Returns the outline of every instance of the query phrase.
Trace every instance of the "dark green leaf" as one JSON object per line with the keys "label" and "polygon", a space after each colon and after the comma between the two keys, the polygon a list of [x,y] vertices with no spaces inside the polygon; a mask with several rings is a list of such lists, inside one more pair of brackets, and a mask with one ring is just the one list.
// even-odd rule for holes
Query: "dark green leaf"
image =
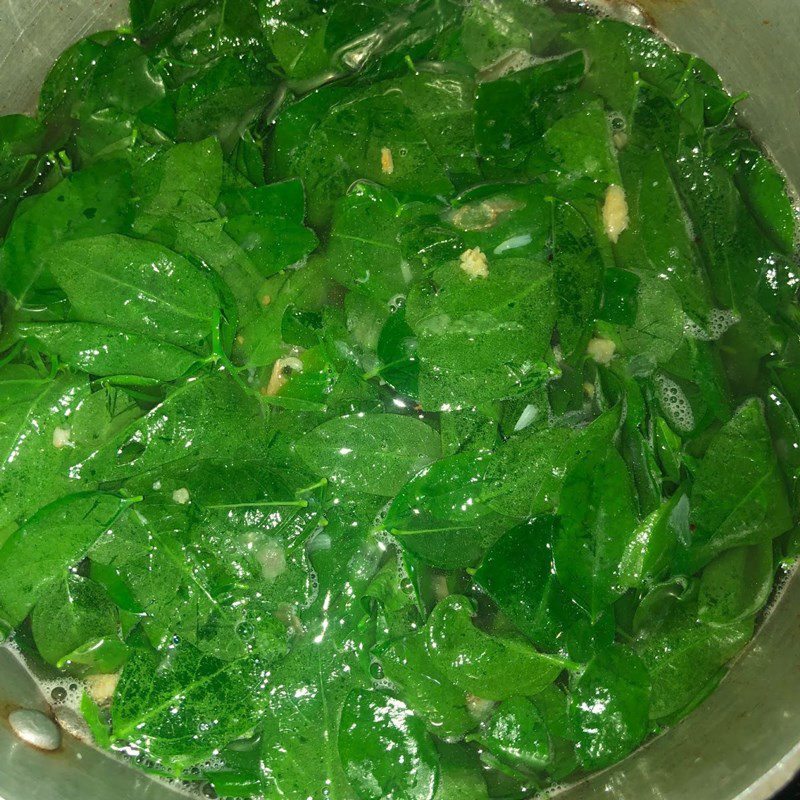
{"label": "dark green leaf", "polygon": [[63,244],[48,253],[48,263],[52,273],[69,298],[75,313],[84,321],[120,327],[130,332],[161,339],[174,345],[195,348],[209,336],[213,326],[214,312],[219,306],[218,296],[207,276],[180,255],[158,245],[114,235]]}
{"label": "dark green leaf", "polygon": [[413,711],[427,721],[434,733],[448,738],[461,737],[478,724],[466,707],[466,692],[456,686],[438,669],[426,650],[424,634],[418,633],[395,641],[379,655],[384,675],[394,684],[400,687],[401,696]]}
{"label": "dark green leaf", "polygon": [[559,500],[560,532],[554,548],[555,567],[560,582],[595,620],[624,590],[619,581],[619,566],[627,545],[637,525],[637,513],[631,478],[624,461],[609,440],[586,458],[570,468],[565,476]]}
{"label": "dark green leaf", "polygon": [[524,697],[512,697],[499,705],[482,725],[478,733],[474,737],[496,757],[511,766],[535,771],[540,770],[547,766],[551,759],[551,747],[550,738],[545,722],[534,703]]}
{"label": "dark green leaf", "polygon": [[198,356],[194,353],[160,340],[91,323],[77,322],[62,323],[22,323],[15,328],[18,336],[32,339],[45,351],[56,355],[60,362],[74,369],[98,376],[132,375],[159,381],[172,381],[188,373],[198,362]]}
{"label": "dark green leaf", "polygon": [[[698,470],[690,499],[690,522],[694,525],[689,556],[692,564],[700,566],[717,554],[736,546],[761,543],[780,535],[792,526],[786,490],[771,443],[761,404],[754,399],[745,403],[713,439]],[[724,473],[726,480],[719,480]]]}
{"label": "dark green leaf", "polygon": [[387,530],[399,539],[403,547],[432,565],[444,568],[469,566],[479,559],[483,551],[500,532],[503,523],[482,498],[488,459],[480,454],[466,453],[444,458],[425,469],[400,490],[391,504],[384,524]]}
{"label": "dark green leaf", "polygon": [[731,658],[742,648],[752,635],[753,627],[752,618],[730,625],[709,625],[698,621],[696,607],[691,603],[684,602],[674,605],[672,613],[655,633],[643,638],[636,648],[649,671],[652,683],[650,718],[656,720],[674,715],[689,707],[696,695],[703,693],[706,685]]}
{"label": "dark green leaf", "polygon": [[[269,662],[248,658],[232,661],[224,661],[205,655],[189,644],[183,643],[164,656],[144,650],[134,653],[122,673],[112,704],[112,738],[117,742],[129,742],[177,773],[210,757],[215,750],[230,741],[244,736],[254,728],[258,720],[259,710],[255,700],[256,693],[263,688]],[[278,656],[285,645],[276,632],[273,655]]]}
{"label": "dark green leaf", "polygon": [[698,601],[698,615],[700,620],[706,623],[727,625],[739,622],[758,613],[768,600],[771,592],[774,574],[772,542],[766,542],[756,545],[731,549],[721,554],[704,569],[700,585]]}
{"label": "dark green leaf", "polygon": [[550,372],[545,363],[550,354],[550,341],[555,312],[552,300],[552,277],[546,263],[519,259],[504,259],[489,263],[488,278],[469,276],[455,264],[443,268],[434,275],[435,285],[423,283],[413,287],[406,306],[406,318],[417,336],[420,365],[420,401],[424,409],[432,411],[458,409],[517,394],[544,381]]}
{"label": "dark green leaf", "polygon": [[130,175],[120,163],[108,163],[78,172],[46,193],[29,199],[20,206],[14,225],[0,250],[0,284],[14,299],[16,308],[26,307],[29,296],[43,284],[49,288],[53,280],[44,275],[49,249],[62,242],[77,240],[109,233],[123,233],[129,230],[132,219],[132,209],[130,199]]}

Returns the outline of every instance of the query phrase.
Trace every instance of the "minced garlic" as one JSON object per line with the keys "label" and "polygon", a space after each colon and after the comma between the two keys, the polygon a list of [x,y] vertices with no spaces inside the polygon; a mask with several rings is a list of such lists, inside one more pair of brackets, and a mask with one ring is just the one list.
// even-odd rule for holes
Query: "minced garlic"
{"label": "minced garlic", "polygon": [[181,505],[185,505],[189,503],[190,499],[190,494],[187,488],[183,487],[173,491],[172,498],[174,502]]}
{"label": "minced garlic", "polygon": [[381,168],[383,173],[390,175],[394,172],[394,164],[392,150],[384,146],[381,150]]}
{"label": "minced garlic", "polygon": [[287,382],[290,374],[293,372],[302,372],[303,368],[303,363],[299,358],[293,357],[284,357],[286,358],[277,359],[273,366],[268,385],[262,389],[262,393],[266,396],[276,396]]}
{"label": "minced garlic", "polygon": [[593,358],[596,363],[603,365],[608,365],[612,360],[616,350],[616,346],[614,342],[608,339],[598,338],[593,338],[588,342],[587,349],[588,355]]}
{"label": "minced garlic", "polygon": [[470,249],[463,252],[460,257],[460,268],[472,278],[487,278],[489,274],[487,256],[478,248]]}
{"label": "minced garlic", "polygon": [[94,674],[88,675],[85,679],[86,688],[88,693],[99,706],[110,701],[114,694],[120,677],[119,673],[110,673],[108,674]]}
{"label": "minced garlic", "polygon": [[54,448],[61,449],[65,447],[70,447],[74,444],[71,439],[71,428],[67,427],[56,427],[53,431],[52,441]]}
{"label": "minced garlic", "polygon": [[629,221],[627,200],[624,189],[619,185],[611,184],[606,191],[603,212],[603,221],[606,234],[612,243],[617,243],[620,234],[628,228]]}

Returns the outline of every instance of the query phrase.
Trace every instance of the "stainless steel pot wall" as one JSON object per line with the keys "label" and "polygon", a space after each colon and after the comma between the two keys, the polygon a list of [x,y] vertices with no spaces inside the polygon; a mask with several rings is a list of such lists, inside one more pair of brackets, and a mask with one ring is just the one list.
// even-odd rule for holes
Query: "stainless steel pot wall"
{"label": "stainless steel pot wall", "polygon": [[[563,793],[563,800],[610,798],[619,800],[766,800],[800,768],[800,692],[796,689],[800,670],[800,577],[794,576],[767,622],[716,693],[682,723],[615,767]],[[651,0],[641,3],[644,14],[610,0],[613,10],[627,18],[654,22],[665,35],[681,47],[707,58],[722,74],[732,92],[750,91],[750,98],[742,106],[748,122],[782,166],[795,186],[800,187],[800,48],[800,8],[791,0]],[[0,800],[128,800],[166,800],[177,797],[176,791],[151,780],[68,736],[57,753],[43,754],[16,740],[5,719],[8,711],[21,706],[47,709],[47,703],[9,653],[0,651]],[[52,61],[67,46],[88,32],[124,23],[127,0],[0,0],[0,113],[27,111],[34,105],[39,84]]]}

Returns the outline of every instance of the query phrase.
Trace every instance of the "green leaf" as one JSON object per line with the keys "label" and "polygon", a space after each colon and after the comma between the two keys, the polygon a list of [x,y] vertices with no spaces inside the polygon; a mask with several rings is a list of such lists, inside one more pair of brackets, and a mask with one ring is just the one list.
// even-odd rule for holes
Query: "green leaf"
{"label": "green leaf", "polygon": [[476,583],[486,591],[503,612],[536,646],[548,651],[564,650],[568,631],[583,615],[580,609],[566,593],[556,577],[553,565],[552,545],[557,533],[557,518],[544,514],[508,531],[488,550],[474,577]]}
{"label": "green leaf", "polygon": [[499,513],[522,519],[552,509],[557,501],[562,470],[574,448],[575,433],[569,428],[554,427],[524,430],[516,434],[497,447],[488,467],[486,479],[487,505]]}
{"label": "green leaf", "polygon": [[642,363],[655,365],[667,363],[682,344],[684,338],[685,316],[678,296],[669,282],[643,274],[638,290],[636,319],[631,326],[618,326],[616,330],[622,352],[638,365]]}
{"label": "green leaf", "polygon": [[297,452],[314,471],[342,489],[390,497],[395,495],[411,477],[436,460],[440,454],[439,437],[431,427],[418,419],[391,414],[356,414],[329,421],[304,436],[296,445]]}
{"label": "green leaf", "polygon": [[544,143],[552,153],[562,175],[567,179],[584,176],[605,184],[619,184],[621,179],[607,114],[600,103],[592,103],[579,110],[557,120],[544,134]]}
{"label": "green leaf", "polygon": [[479,559],[483,551],[500,532],[502,522],[486,503],[482,496],[482,487],[488,462],[486,457],[471,452],[443,458],[422,471],[398,492],[389,509],[384,523],[385,529],[398,538],[404,548],[434,566],[451,569],[470,565]]}
{"label": "green leaf", "polygon": [[555,317],[551,272],[545,262],[506,258],[489,264],[489,278],[471,278],[454,263],[435,272],[433,285],[422,283],[415,285],[410,292],[406,308],[406,320],[417,335],[420,366],[420,401],[424,409],[433,411],[457,409],[523,393],[525,389],[542,383],[550,373],[544,362],[550,357],[550,338]]}
{"label": "green leaf", "polygon": [[558,32],[559,26],[556,16],[551,9],[518,0],[506,2],[472,0],[468,5],[460,31],[460,47],[470,64],[479,71],[492,66],[503,57],[518,51],[542,53]]}
{"label": "green leaf", "polygon": [[471,185],[478,181],[480,175],[475,151],[473,98],[476,89],[473,81],[467,77],[456,73],[440,74],[433,68],[429,73],[418,68],[414,72],[396,81],[388,82],[382,85],[386,90],[399,89],[405,102],[420,126],[432,151],[443,165],[449,177],[456,186]]}
{"label": "green leaf", "polygon": [[563,670],[571,666],[571,662],[554,656],[539,653],[521,639],[488,635],[478,628],[473,623],[474,608],[467,598],[451,594],[436,606],[429,619],[426,628],[428,654],[436,667],[459,688],[476,696],[491,700],[501,700],[517,695],[535,694],[554,681]]}
{"label": "green leaf", "polygon": [[401,224],[399,219],[400,205],[391,192],[380,186],[359,181],[351,186],[346,195],[337,202],[331,232],[331,239],[328,251],[329,271],[336,280],[353,291],[364,292],[381,303],[388,304],[392,298],[407,292],[413,275],[403,256],[398,239]]}
{"label": "green leaf", "polygon": [[432,800],[438,779],[438,757],[433,742],[422,723],[402,701],[380,692],[357,690],[348,696],[342,709],[338,747],[344,770],[358,798],[365,800],[377,800],[389,796],[402,800]]}
{"label": "green leaf", "polygon": [[74,651],[97,640],[107,637],[117,637],[119,625],[117,609],[105,591],[99,584],[75,574],[67,574],[58,577],[40,594],[32,615],[32,630],[37,649],[44,659],[52,665],[61,666],[60,662]]}
{"label": "green leaf", "polygon": [[256,266],[262,276],[267,277],[292,266],[301,264],[306,257],[316,249],[318,241],[314,233],[300,224],[280,218],[272,218],[253,215],[238,215],[229,218],[225,226],[225,231],[248,255]]}
{"label": "green leaf", "polygon": [[[702,326],[706,323],[712,303],[710,292],[705,280],[703,266],[695,243],[687,214],[662,154],[655,152],[645,154],[624,150],[621,156],[621,165],[630,221],[628,229],[621,234],[616,251],[619,266],[651,277],[650,288],[643,297],[649,308],[647,316],[637,316],[637,327],[641,328],[643,322],[650,324],[659,319],[655,307],[658,290],[654,287],[667,283],[674,289],[681,306],[692,319]],[[673,331],[677,324],[673,319],[679,311],[673,294],[666,294],[666,320]]]}
{"label": "green leaf", "polygon": [[198,356],[194,353],[160,340],[92,323],[76,322],[61,323],[20,323],[15,330],[18,337],[31,339],[46,351],[56,356],[60,362],[71,368],[101,377],[108,376],[130,375],[158,381],[172,381],[184,376],[198,363]]}
{"label": "green leaf", "polygon": [[139,197],[139,213],[164,214],[174,209],[181,201],[184,195],[192,195],[211,205],[216,204],[222,186],[223,156],[218,140],[213,137],[196,143],[181,143],[163,150],[140,166],[134,175],[135,187]]}
{"label": "green leaf", "polygon": [[109,726],[103,717],[102,711],[89,693],[84,691],[81,698],[80,705],[80,710],[82,715],[86,721],[95,742],[99,747],[108,748],[111,746],[111,738],[109,732]]}
{"label": "green leaf", "polygon": [[400,696],[411,709],[429,724],[431,729],[436,735],[448,738],[460,738],[478,724],[466,707],[466,692],[451,683],[444,673],[439,670],[427,652],[424,633],[416,633],[393,642],[378,654],[385,677],[400,688]]}
{"label": "green leaf", "polygon": [[585,69],[584,55],[580,50],[567,55],[548,59],[495,80],[480,83],[476,93],[476,124],[475,135],[478,152],[494,170],[499,169],[505,174],[522,166],[532,146],[538,143],[547,126],[541,113],[532,114],[534,106],[542,104],[577,82],[583,77]]}
{"label": "green leaf", "polygon": [[512,697],[499,705],[482,725],[478,733],[473,737],[493,755],[510,766],[535,771],[541,770],[549,764],[552,755],[550,737],[544,720],[534,703],[523,697]]}
{"label": "green leaf", "polygon": [[[15,626],[22,622],[46,590],[51,581],[79,562],[93,544],[132,502],[113,495],[90,492],[70,495],[42,508],[6,539],[0,551],[0,614],[10,625]],[[56,538],[52,534],[54,529],[60,533]]]}
{"label": "green leaf", "polygon": [[481,765],[473,753],[460,744],[447,744],[440,741],[436,743],[440,759],[440,779],[433,800],[463,800],[468,797],[472,800],[488,800],[489,796],[483,778]]}
{"label": "green leaf", "polygon": [[552,187],[540,182],[525,184],[489,184],[478,186],[463,193],[453,201],[451,209],[441,216],[451,233],[431,255],[431,262],[437,264],[468,248],[480,248],[490,260],[490,265],[498,258],[520,259],[527,258],[538,260],[545,256],[551,229],[552,204],[550,194]]}
{"label": "green leaf", "polygon": [[619,581],[619,566],[625,551],[625,547],[637,525],[637,512],[632,481],[625,462],[609,441],[605,446],[601,445],[583,460],[573,465],[566,474],[559,500],[560,532],[554,547],[555,568],[560,582],[595,620],[624,590]]}
{"label": "green leaf", "polygon": [[630,588],[638,588],[659,577],[669,568],[679,543],[684,541],[689,534],[688,514],[690,505],[684,494],[677,492],[670,500],[663,503],[640,523],[633,532],[620,561],[618,576],[621,585]]}
{"label": "green leaf", "polygon": [[[264,684],[270,662],[250,657],[233,661],[224,661],[205,655],[188,643],[182,643],[163,655],[145,649],[135,652],[123,670],[111,706],[112,738],[117,743],[127,742],[137,747],[175,773],[206,760],[219,747],[250,732],[258,722],[259,712],[255,697]],[[279,655],[285,644],[275,636],[274,656]]]}
{"label": "green leaf", "polygon": [[75,475],[107,481],[124,479],[162,468],[169,464],[194,458],[224,457],[234,453],[241,458],[264,452],[270,437],[262,419],[258,401],[221,372],[188,381],[171,392],[164,401],[142,418],[132,423],[74,468]]}
{"label": "green leaf", "polygon": [[64,475],[71,460],[71,448],[61,446],[65,431],[68,439],[74,440],[70,432],[71,418],[90,393],[88,384],[65,373],[54,380],[42,378],[32,367],[17,364],[4,367],[0,372],[0,447],[3,451],[0,466],[0,529],[15,521],[20,522],[43,505],[70,491],[64,484]]}
{"label": "green leaf", "polygon": [[731,549],[721,554],[703,570],[698,599],[698,617],[704,623],[725,625],[736,623],[756,615],[768,601],[772,588],[774,574],[772,542],[766,542],[757,545]]}
{"label": "green leaf", "polygon": [[618,761],[636,748],[648,734],[648,714],[651,686],[644,661],[629,648],[621,645],[614,645],[595,656],[573,685],[570,703],[570,718],[576,739],[576,750],[581,765],[587,769],[598,769]]}
{"label": "green leaf", "polygon": [[51,250],[48,256],[50,270],[69,298],[75,312],[82,321],[118,327],[129,332],[160,339],[177,346],[196,348],[209,336],[213,326],[214,312],[220,306],[217,294],[208,278],[183,257],[161,246],[116,235],[110,235],[66,243]]}
{"label": "green leaf", "polygon": [[419,366],[417,356],[417,341],[413,331],[406,321],[405,309],[401,308],[389,316],[382,328],[378,339],[376,351],[381,363],[379,370],[380,376],[399,393],[414,398],[418,397],[419,387]]}
{"label": "green leaf", "polygon": [[[791,517],[786,490],[771,443],[761,404],[756,400],[750,400],[740,407],[734,416],[713,438],[698,469],[690,498],[690,523],[694,526],[688,557],[693,565],[701,566],[723,551],[737,546],[758,544],[772,539],[791,528]],[[720,481],[719,476],[725,474],[726,480]]]}
{"label": "green leaf", "polygon": [[312,553],[312,564],[319,581],[319,593],[311,608],[300,612],[308,630],[295,639],[289,656],[273,669],[269,682],[267,705],[261,731],[262,751],[262,792],[266,795],[291,797],[312,795],[348,798],[352,793],[340,759],[337,744],[343,702],[350,692],[369,685],[368,652],[373,640],[365,620],[367,616],[362,596],[380,565],[382,551],[368,532],[379,506],[378,500],[343,502],[332,509],[322,539]]}
{"label": "green leaf", "polygon": [[552,780],[559,781],[574,772],[579,766],[575,752],[574,733],[569,717],[569,695],[560,687],[553,685],[548,687],[531,699],[545,722],[550,741],[552,758],[546,769]]}
{"label": "green leaf", "polygon": [[14,299],[17,310],[28,305],[28,298],[41,288],[52,288],[52,280],[46,274],[47,255],[52,247],[61,243],[112,233],[126,233],[130,228],[133,216],[130,198],[130,175],[122,164],[111,162],[80,171],[45,193],[28,199],[20,206],[13,227],[0,248],[0,284]]}
{"label": "green leaf", "polygon": [[737,176],[737,182],[745,200],[753,214],[765,230],[776,242],[783,252],[791,253],[795,247],[797,233],[795,215],[787,190],[785,178],[767,157],[759,153],[743,153]]}
{"label": "green leaf", "polygon": [[800,453],[794,445],[800,441],[800,423],[787,397],[776,387],[772,385],[764,398],[765,406],[765,415],[770,431],[776,453],[789,489],[791,504],[795,518],[800,498]]}
{"label": "green leaf", "polygon": [[[393,190],[433,197],[452,193],[452,184],[442,164],[433,152],[423,129],[401,93],[396,91],[383,92],[380,86],[350,93],[344,100],[336,87],[328,87],[311,94],[279,115],[272,145],[272,169],[276,179],[298,176],[303,180],[309,199],[309,221],[313,226],[325,224],[330,218],[334,198],[343,194],[355,179],[371,180]],[[294,130],[305,131],[300,139],[294,138]],[[387,166],[386,150],[391,153],[391,167]]]}
{"label": "green leaf", "polygon": [[636,649],[649,671],[652,683],[650,718],[656,720],[674,716],[691,705],[698,694],[703,694],[705,687],[719,671],[749,640],[753,631],[753,622],[750,618],[730,625],[708,625],[697,620],[696,606],[689,602],[674,604],[672,612],[660,628],[637,643]]}
{"label": "green leaf", "polygon": [[601,250],[599,229],[600,223],[598,207],[582,209],[572,203],[555,200],[551,202],[551,220],[550,243],[554,276],[555,292],[558,310],[557,321],[560,342],[564,355],[568,360],[582,357],[587,343],[593,332],[594,324],[600,309],[606,258]]}

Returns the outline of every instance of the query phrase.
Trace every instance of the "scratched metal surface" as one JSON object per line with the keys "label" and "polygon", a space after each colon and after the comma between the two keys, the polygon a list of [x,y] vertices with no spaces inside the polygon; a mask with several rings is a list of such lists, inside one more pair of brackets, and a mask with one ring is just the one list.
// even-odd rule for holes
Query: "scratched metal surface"
{"label": "scratched metal surface", "polygon": [[89,33],[121,24],[127,18],[127,0],[0,0],[0,114],[31,111],[35,105],[41,83],[52,63],[73,42]]}

